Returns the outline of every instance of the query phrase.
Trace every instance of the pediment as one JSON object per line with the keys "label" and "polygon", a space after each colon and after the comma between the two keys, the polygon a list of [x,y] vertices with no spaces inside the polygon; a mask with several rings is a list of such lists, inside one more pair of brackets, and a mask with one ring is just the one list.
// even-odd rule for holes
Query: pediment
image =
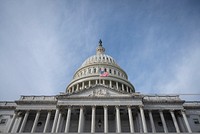
{"label": "pediment", "polygon": [[70,95],[70,97],[129,97],[132,95],[130,94],[121,92],[123,91],[118,91],[118,90],[107,87],[103,85],[95,85],[95,86],[88,88],[85,89],[76,93]]}

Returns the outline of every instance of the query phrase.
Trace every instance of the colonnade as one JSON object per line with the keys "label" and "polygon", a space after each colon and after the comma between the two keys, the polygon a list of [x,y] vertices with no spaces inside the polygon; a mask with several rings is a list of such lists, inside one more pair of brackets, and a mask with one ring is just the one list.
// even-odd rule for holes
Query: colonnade
{"label": "colonnade", "polygon": [[[131,133],[135,133],[134,123],[133,116],[133,110],[138,110],[137,111],[139,116],[141,120],[140,127],[142,131],[142,132],[146,133],[148,132],[147,127],[145,115],[145,112],[149,117],[151,129],[151,132],[156,133],[156,128],[154,123],[155,123],[152,113],[152,110],[145,110],[144,111],[143,106],[134,106],[134,109],[130,106],[123,106],[124,107],[122,108],[127,107],[127,112],[129,123],[129,129]],[[60,132],[59,128],[61,123],[61,119],[63,114],[63,111],[58,108],[54,111],[56,112],[50,111],[48,111],[46,117],[45,124],[43,129],[43,133],[47,133],[47,128],[49,127],[50,119],[52,112],[56,114],[54,114],[53,124],[51,128],[51,133],[56,133]],[[8,129],[8,132],[16,132],[20,133],[24,132],[24,128],[27,122],[27,121],[30,111],[28,110],[27,112],[26,110],[20,125],[17,126],[20,127],[16,129],[14,124],[15,124],[17,117],[18,112],[15,112],[11,121],[10,125]],[[84,106],[80,106],[79,111],[78,128],[77,132],[79,133],[83,133],[84,131],[83,126],[84,128],[84,110],[85,110]],[[64,133],[68,133],[70,129],[71,118],[72,114],[72,108],[74,107],[68,106],[70,107],[66,107],[64,111],[67,111],[65,124]],[[117,134],[122,132],[121,125],[121,117],[120,110],[121,106],[115,106],[115,113],[112,113],[116,115],[116,130]],[[103,106],[103,118],[104,122],[103,126],[104,126],[103,132],[105,133],[109,133],[108,129],[110,124],[108,122],[108,110],[109,106]],[[91,126],[90,130],[91,133],[95,133],[96,110],[96,106],[91,106]],[[176,132],[179,133],[181,132],[176,118],[173,110],[168,110],[171,116]],[[34,133],[35,131],[37,126],[41,111],[39,109],[36,113],[30,133]],[[168,129],[166,123],[163,111],[161,110],[157,110],[159,111],[159,115],[163,126],[164,132],[164,133],[168,133]],[[192,133],[191,129],[189,124],[184,110],[179,110],[183,118],[184,122],[186,126],[187,132]]]}
{"label": "colonnade", "polygon": [[102,68],[106,70],[108,73],[109,71],[109,75],[117,76],[123,78],[127,79],[127,75],[125,74],[126,73],[118,69],[115,69],[111,67],[100,67],[95,66],[91,67],[82,69],[75,73],[77,74],[74,75],[74,79],[75,79],[85,76],[89,75],[94,74],[94,75],[99,74],[100,69]]}
{"label": "colonnade", "polygon": [[121,91],[130,93],[133,92],[131,88],[131,87],[124,83],[110,80],[100,79],[95,79],[97,80],[92,80],[84,81],[80,83],[75,84],[68,88],[68,92],[71,93],[79,91],[84,89],[85,88],[90,87],[94,85],[101,84],[105,85],[111,88],[115,88],[117,90],[121,90]]}

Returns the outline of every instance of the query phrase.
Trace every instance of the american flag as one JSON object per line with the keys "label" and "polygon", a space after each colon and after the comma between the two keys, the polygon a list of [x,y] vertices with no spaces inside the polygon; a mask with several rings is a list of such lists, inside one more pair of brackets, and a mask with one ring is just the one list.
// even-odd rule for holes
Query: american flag
{"label": "american flag", "polygon": [[100,71],[100,77],[106,77],[110,74],[105,70],[107,69],[101,68]]}

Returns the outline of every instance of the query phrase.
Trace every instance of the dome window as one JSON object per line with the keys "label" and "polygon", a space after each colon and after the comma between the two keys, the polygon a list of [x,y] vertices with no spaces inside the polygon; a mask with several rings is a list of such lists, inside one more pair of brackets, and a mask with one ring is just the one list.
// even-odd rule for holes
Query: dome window
{"label": "dome window", "polygon": [[96,73],[96,68],[94,68],[94,73]]}
{"label": "dome window", "polygon": [[84,75],[86,75],[86,70],[84,70]]}
{"label": "dome window", "polygon": [[89,75],[91,73],[91,69],[90,68],[88,69]]}
{"label": "dome window", "polygon": [[109,73],[112,74],[112,70],[110,69],[109,68]]}
{"label": "dome window", "polygon": [[116,75],[116,70],[114,70],[114,75]]}

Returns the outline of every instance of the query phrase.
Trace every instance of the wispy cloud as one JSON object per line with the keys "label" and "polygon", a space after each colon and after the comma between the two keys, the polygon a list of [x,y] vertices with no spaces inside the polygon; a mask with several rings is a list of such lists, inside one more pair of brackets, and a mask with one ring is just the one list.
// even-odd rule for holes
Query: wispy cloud
{"label": "wispy cloud", "polygon": [[18,99],[20,95],[54,95],[60,92],[64,92],[67,85],[71,80],[74,73],[80,66],[85,59],[91,55],[95,54],[95,50],[99,39],[101,38],[108,54],[114,57],[121,67],[128,73],[130,81],[135,85],[137,91],[144,93],[199,93],[198,89],[200,77],[198,71],[200,65],[199,56],[199,41],[200,30],[198,26],[200,22],[199,15],[199,10],[194,1],[190,2],[186,0],[182,2],[176,1],[171,4],[172,1],[167,2],[157,1],[153,2],[141,1],[102,1],[66,1],[59,1],[1,1],[0,4],[0,68],[0,100],[13,100]]}

